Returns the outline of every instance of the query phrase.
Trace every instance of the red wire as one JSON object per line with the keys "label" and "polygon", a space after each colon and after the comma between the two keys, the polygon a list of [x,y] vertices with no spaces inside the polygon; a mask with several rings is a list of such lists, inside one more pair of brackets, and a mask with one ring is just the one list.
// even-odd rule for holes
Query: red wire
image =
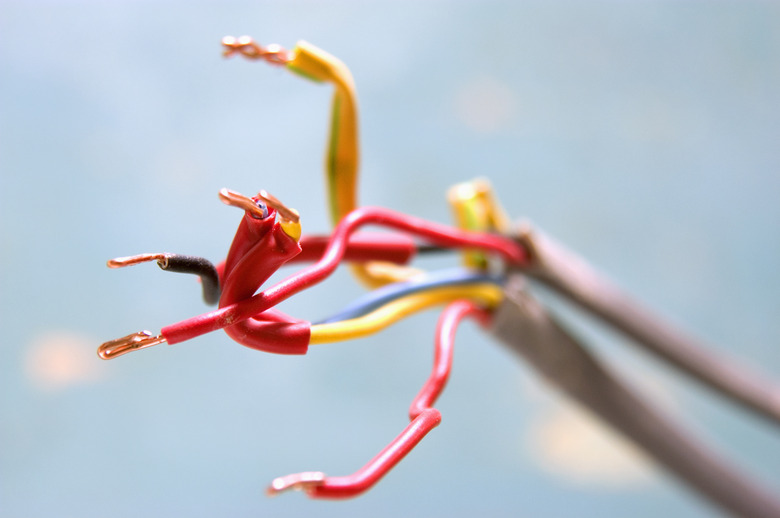
{"label": "red wire", "polygon": [[450,374],[452,364],[455,336],[458,325],[465,317],[473,317],[483,326],[487,326],[491,319],[491,314],[487,311],[468,300],[457,300],[448,305],[441,314],[437,324],[434,354],[434,365],[430,376],[412,403],[409,411],[410,419],[414,419],[427,409],[431,408],[445,387]]}
{"label": "red wire", "polygon": [[376,456],[358,471],[351,475],[339,477],[327,477],[321,484],[308,489],[307,494],[312,497],[319,498],[331,498],[335,499],[353,497],[369,489],[412,450],[427,434],[441,422],[441,415],[438,410],[431,408],[426,410],[414,420],[385,448]]}
{"label": "red wire", "polygon": [[474,317],[481,325],[486,326],[490,322],[491,316],[489,312],[467,300],[458,300],[448,305],[440,316],[437,325],[435,345],[434,367],[429,378],[413,401],[410,410],[411,423],[384,449],[363,467],[352,475],[337,477],[327,477],[319,484],[307,489],[309,496],[317,498],[346,498],[355,496],[369,489],[394,467],[403,458],[435,427],[441,423],[441,414],[432,406],[444,388],[450,373],[452,362],[455,336],[458,325],[465,317]]}
{"label": "red wire", "polygon": [[324,256],[316,263],[296,274],[249,298],[223,307],[217,310],[173,324],[162,329],[161,333],[169,344],[175,344],[240,322],[271,308],[289,297],[322,281],[335,270],[344,255],[348,236],[365,224],[374,224],[394,228],[422,237],[439,246],[463,248],[477,248],[496,253],[512,264],[527,265],[528,259],[526,251],[515,241],[501,236],[464,231],[381,208],[363,207],[348,214],[336,228]]}
{"label": "red wire", "polygon": [[[222,293],[220,299],[220,307],[228,306],[252,296],[268,278],[284,264],[301,252],[301,248],[295,240],[285,233],[275,218],[275,212],[272,208],[264,219],[260,219],[247,212],[240,224],[230,248],[227,258],[221,270]],[[291,318],[275,308],[225,328],[225,332],[235,341],[245,346],[267,352],[282,354],[303,354],[307,353],[310,336],[310,323]]]}
{"label": "red wire", "polygon": [[[385,261],[397,264],[406,264],[413,258],[417,250],[414,240],[408,235],[396,233],[356,233],[349,237],[343,260],[350,262]],[[300,238],[301,253],[290,260],[288,264],[295,262],[314,262],[320,259],[325,252],[331,239],[331,235],[305,235]]]}

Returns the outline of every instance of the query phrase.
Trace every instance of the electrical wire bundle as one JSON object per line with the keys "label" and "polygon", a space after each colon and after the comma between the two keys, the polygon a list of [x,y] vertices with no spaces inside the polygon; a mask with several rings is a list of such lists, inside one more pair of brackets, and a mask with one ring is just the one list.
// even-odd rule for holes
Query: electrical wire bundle
{"label": "electrical wire bundle", "polygon": [[[409,408],[410,424],[384,449],[354,474],[334,478],[317,471],[300,473],[274,479],[268,494],[299,488],[315,498],[347,498],[368,490],[441,421],[441,415],[433,406],[449,378],[456,327],[469,317],[522,357],[556,387],[617,430],[699,494],[739,516],[780,517],[780,502],[646,401],[557,322],[523,287],[526,276],[552,288],[663,360],[731,400],[776,423],[780,423],[780,389],[664,322],[597,274],[579,257],[528,227],[511,236],[508,220],[484,179],[456,185],[447,193],[458,228],[377,207],[357,206],[358,151],[357,106],[352,76],[342,61],[303,41],[290,52],[276,45],[262,47],[248,37],[222,39],[226,57],[236,54],[284,67],[311,80],[334,84],[330,133],[325,162],[327,192],[334,231],[328,236],[303,236],[298,212],[263,190],[251,198],[223,188],[219,194],[221,201],[245,211],[225,260],[216,265],[203,258],[166,253],[146,254],[109,260],[108,266],[114,268],[155,260],[163,270],[194,274],[201,277],[204,301],[219,306],[215,310],[162,328],[157,336],[146,330],[101,344],[99,357],[109,359],[161,343],[176,344],[222,328],[237,343],[261,351],[280,354],[305,354],[312,345],[355,339],[375,333],[414,313],[431,307],[443,307],[436,330],[433,371]],[[277,304],[327,279],[341,263],[348,263],[354,275],[371,291],[332,316],[313,324],[277,310]],[[464,266],[435,272],[424,272],[406,266],[416,254],[460,250]],[[282,266],[304,262],[313,263],[268,288],[263,285]],[[368,225],[389,228],[393,233],[366,233],[359,230]]]}
{"label": "electrical wire bundle", "polygon": [[[485,181],[462,185],[449,193],[460,228],[438,224],[382,208],[357,206],[358,141],[356,99],[351,75],[343,62],[307,43],[301,41],[291,53],[275,45],[263,48],[247,37],[223,39],[226,56],[236,53],[285,67],[308,78],[334,84],[330,137],[326,157],[326,176],[331,217],[335,226],[331,236],[302,236],[298,213],[264,191],[251,198],[223,188],[219,198],[225,203],[245,210],[225,261],[215,266],[205,259],[174,254],[145,254],[111,260],[108,265],[115,268],[156,259],[161,269],[199,275],[206,303],[218,303],[218,309],[165,327],[157,335],[144,331],[102,344],[97,353],[105,360],[161,343],[176,344],[222,328],[235,341],[252,349],[279,354],[305,354],[311,345],[355,339],[375,333],[416,312],[436,306],[445,306],[437,330],[433,372],[410,408],[410,424],[393,442],[359,471],[347,477],[327,477],[321,473],[303,473],[275,479],[269,489],[270,494],[293,488],[306,490],[312,497],[337,498],[355,496],[372,486],[442,420],[439,412],[432,407],[449,376],[455,331],[459,322],[469,317],[486,326],[493,310],[502,299],[503,275],[489,272],[494,258],[515,268],[527,264],[527,252],[517,241],[493,232],[505,223]],[[354,275],[372,291],[329,318],[315,324],[297,319],[275,308],[281,302],[325,280],[343,262],[348,262]],[[428,273],[404,266],[417,254],[458,249],[463,251],[466,267]],[[261,290],[267,279],[283,265],[305,261],[314,263],[274,285]],[[366,225],[390,228],[396,233],[358,233]]]}

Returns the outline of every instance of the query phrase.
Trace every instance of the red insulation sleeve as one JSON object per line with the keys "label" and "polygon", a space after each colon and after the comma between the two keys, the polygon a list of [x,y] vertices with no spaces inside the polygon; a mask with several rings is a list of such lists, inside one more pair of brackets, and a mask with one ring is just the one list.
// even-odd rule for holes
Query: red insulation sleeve
{"label": "red insulation sleeve", "polygon": [[343,258],[348,236],[365,224],[381,225],[422,237],[435,245],[457,248],[477,248],[500,255],[508,262],[517,265],[525,265],[528,261],[527,253],[519,244],[509,238],[494,235],[464,231],[381,208],[363,207],[348,214],[337,226],[324,255],[318,262],[262,292],[244,300],[163,328],[160,333],[172,345],[230,325],[235,325],[276,305],[291,296],[320,282],[333,272]]}
{"label": "red insulation sleeve", "polygon": [[[221,272],[222,284],[222,292],[219,303],[220,307],[228,306],[248,298],[276,271],[285,263],[300,253],[301,249],[297,242],[285,233],[275,218],[275,211],[271,210],[266,218],[259,219],[248,213],[242,219]],[[291,318],[274,308],[227,327],[224,330],[233,340],[245,346],[261,351],[280,354],[303,354],[307,353],[310,336],[310,323]]]}

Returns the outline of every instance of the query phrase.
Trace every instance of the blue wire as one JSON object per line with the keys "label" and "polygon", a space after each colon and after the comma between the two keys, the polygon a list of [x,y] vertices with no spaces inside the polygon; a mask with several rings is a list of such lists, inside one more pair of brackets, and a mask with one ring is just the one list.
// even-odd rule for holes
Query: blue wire
{"label": "blue wire", "polygon": [[449,286],[456,286],[488,282],[498,284],[502,284],[504,280],[503,276],[477,272],[462,268],[455,268],[421,275],[410,280],[391,284],[374,290],[350,304],[336,314],[317,323],[322,324],[333,323],[360,317],[396,299],[415,293],[435,288]]}

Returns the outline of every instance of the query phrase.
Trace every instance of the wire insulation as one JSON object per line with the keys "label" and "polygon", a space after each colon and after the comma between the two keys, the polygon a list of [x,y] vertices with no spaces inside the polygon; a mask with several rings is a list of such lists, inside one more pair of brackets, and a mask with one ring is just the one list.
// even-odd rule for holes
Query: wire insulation
{"label": "wire insulation", "polygon": [[492,319],[492,314],[468,300],[456,300],[447,306],[440,316],[437,325],[434,353],[434,366],[428,379],[410,406],[409,413],[410,419],[414,419],[428,409],[432,407],[445,387],[449,377],[452,365],[455,336],[458,327],[462,320],[468,317],[475,318],[482,327],[487,327]]}
{"label": "wire insulation", "polygon": [[504,276],[492,275],[482,272],[477,272],[462,268],[455,268],[423,274],[408,281],[391,284],[375,289],[352,303],[337,313],[324,320],[317,322],[317,324],[327,324],[360,317],[396,299],[435,288],[461,286],[478,283],[493,283],[499,285],[503,282]]}
{"label": "wire insulation", "polygon": [[204,258],[195,256],[174,254],[165,254],[165,261],[157,261],[160,268],[166,271],[199,275],[202,285],[203,300],[208,304],[213,305],[219,301],[220,295],[220,283],[218,274],[214,265],[208,260]]}
{"label": "wire insulation", "polygon": [[303,489],[312,498],[340,499],[354,497],[370,489],[416,446],[432,429],[441,423],[441,413],[431,406],[443,389],[449,375],[452,361],[452,353],[456,329],[461,321],[468,316],[474,317],[484,326],[490,322],[490,314],[469,301],[457,300],[449,305],[442,314],[437,325],[434,368],[432,374],[412,404],[410,411],[410,424],[393,441],[368,463],[352,475],[336,477],[328,477],[320,472],[305,472],[274,479],[268,493],[273,494],[290,489]]}
{"label": "wire insulation", "polygon": [[[294,49],[291,60],[286,64],[289,69],[315,81],[328,82],[334,85],[334,91],[331,109],[331,125],[325,160],[326,180],[331,220],[335,227],[342,218],[358,207],[357,190],[359,167],[359,143],[357,98],[352,75],[346,65],[334,56],[305,41],[299,41]],[[418,272],[384,263],[368,262],[364,264],[352,264],[351,270],[358,280],[371,289],[390,283],[401,281]]]}
{"label": "wire insulation", "polygon": [[444,287],[410,295],[391,302],[361,317],[341,322],[311,326],[310,345],[343,341],[363,337],[380,331],[402,319],[421,310],[434,306],[448,303],[460,299],[470,299],[490,308],[494,307],[500,303],[503,295],[502,289],[494,284],[479,284],[470,286]]}
{"label": "wire insulation", "polygon": [[341,221],[334,231],[332,239],[323,257],[316,263],[298,273],[251,297],[225,306],[217,310],[170,325],[162,329],[161,333],[170,344],[175,344],[242,321],[273,307],[289,297],[322,281],[334,271],[343,257],[348,237],[359,228],[368,224],[382,225],[416,235],[440,246],[464,248],[480,248],[500,256],[508,263],[518,266],[527,265],[527,252],[515,241],[505,237],[464,231],[381,208],[364,207],[354,211]]}

